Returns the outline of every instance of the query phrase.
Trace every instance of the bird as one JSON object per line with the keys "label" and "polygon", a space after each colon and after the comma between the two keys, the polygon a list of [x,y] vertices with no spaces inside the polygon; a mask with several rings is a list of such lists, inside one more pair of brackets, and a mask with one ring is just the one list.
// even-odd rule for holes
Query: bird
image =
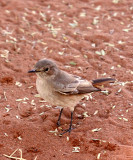
{"label": "bird", "polygon": [[61,117],[63,110],[63,108],[67,108],[70,110],[71,114],[71,119],[70,123],[69,128],[64,131],[64,132],[60,134],[62,135],[68,132],[70,133],[73,128],[72,129],[73,114],[75,107],[84,96],[89,93],[94,92],[101,91],[100,87],[98,87],[107,83],[114,83],[116,79],[112,78],[103,78],[92,80],[87,80],[82,78],[82,77],[75,75],[69,73],[60,69],[59,68],[54,61],[50,59],[44,58],[45,59],[41,59],[35,64],[34,69],[28,71],[28,73],[36,73],[37,77],[36,82],[36,87],[39,94],[41,98],[45,99],[48,103],[55,106],[59,106],[61,107],[59,116],[57,121],[57,125],[59,128],[60,124]]}

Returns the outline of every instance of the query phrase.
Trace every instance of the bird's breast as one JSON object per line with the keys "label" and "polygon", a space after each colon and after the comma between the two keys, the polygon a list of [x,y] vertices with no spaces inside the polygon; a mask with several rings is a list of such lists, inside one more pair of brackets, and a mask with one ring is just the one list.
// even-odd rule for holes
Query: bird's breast
{"label": "bird's breast", "polygon": [[66,107],[70,108],[70,110],[73,110],[77,103],[82,99],[83,95],[64,95],[55,91],[51,84],[45,80],[41,79],[42,78],[37,78],[36,83],[37,90],[41,98],[42,98],[48,102],[49,104],[57,106]]}
{"label": "bird's breast", "polygon": [[52,88],[50,85],[47,81],[40,78],[37,78],[36,83],[36,87],[39,94],[41,98],[42,98],[49,102],[50,97],[52,97],[52,91],[53,93]]}

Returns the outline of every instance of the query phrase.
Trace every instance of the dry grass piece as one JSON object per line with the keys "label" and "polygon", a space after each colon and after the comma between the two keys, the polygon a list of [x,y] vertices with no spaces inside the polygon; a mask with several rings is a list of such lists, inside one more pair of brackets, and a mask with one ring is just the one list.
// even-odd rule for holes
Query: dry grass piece
{"label": "dry grass piece", "polygon": [[[3,154],[3,156],[4,156],[11,159],[20,160],[27,160],[23,158],[22,157],[22,149],[16,149],[12,154],[8,156],[9,155]],[[13,156],[18,150],[20,153],[20,159],[19,157],[15,157]]]}

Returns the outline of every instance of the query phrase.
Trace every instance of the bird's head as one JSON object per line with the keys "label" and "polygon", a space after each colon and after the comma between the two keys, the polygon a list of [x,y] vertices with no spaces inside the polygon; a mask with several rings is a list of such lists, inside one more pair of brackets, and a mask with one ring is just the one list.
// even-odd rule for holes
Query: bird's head
{"label": "bird's head", "polygon": [[35,73],[40,77],[50,77],[57,74],[58,70],[58,68],[56,64],[52,60],[46,59],[42,59],[38,61],[35,65],[34,69],[27,72],[30,73]]}

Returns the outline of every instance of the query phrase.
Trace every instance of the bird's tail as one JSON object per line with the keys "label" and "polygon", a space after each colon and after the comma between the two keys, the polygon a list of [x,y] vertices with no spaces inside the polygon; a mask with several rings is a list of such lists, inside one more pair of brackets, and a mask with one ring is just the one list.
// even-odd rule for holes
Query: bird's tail
{"label": "bird's tail", "polygon": [[105,84],[110,83],[114,83],[115,81],[115,79],[111,78],[102,78],[100,79],[92,80],[92,84],[94,87],[98,87]]}

